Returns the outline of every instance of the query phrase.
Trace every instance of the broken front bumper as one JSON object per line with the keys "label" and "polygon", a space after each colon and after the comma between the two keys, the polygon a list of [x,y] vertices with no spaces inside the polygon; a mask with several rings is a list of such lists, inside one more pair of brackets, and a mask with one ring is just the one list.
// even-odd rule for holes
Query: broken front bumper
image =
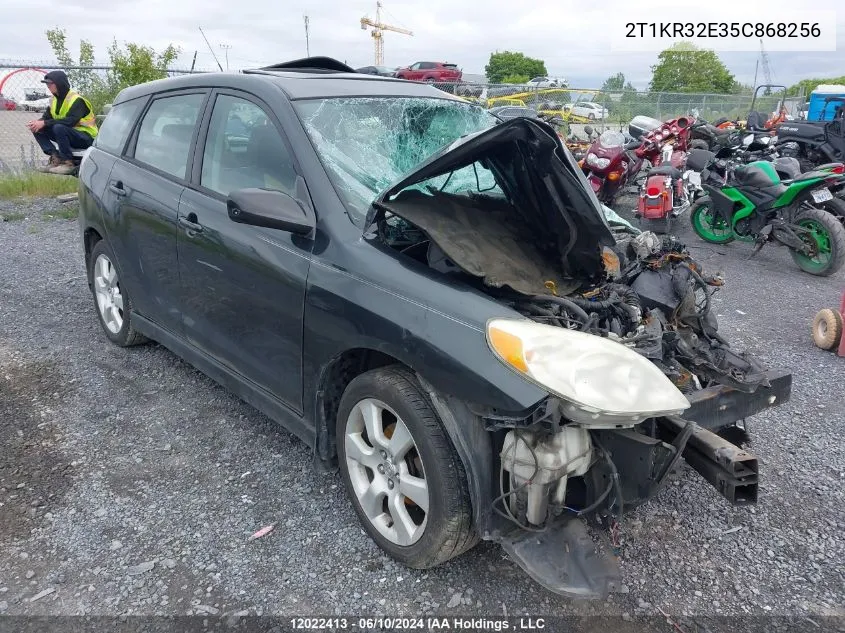
{"label": "broken front bumper", "polygon": [[752,393],[743,392],[722,385],[706,388],[687,396],[692,406],[683,413],[683,418],[694,422],[701,428],[717,431],[738,421],[756,414],[768,408],[777,406],[788,401],[791,395],[792,373],[785,370],[770,370],[765,373],[769,386],[760,386]]}
{"label": "broken front bumper", "polygon": [[[721,386],[704,389],[689,397],[692,405],[681,418],[673,416],[656,418],[656,438],[628,430],[605,430],[597,432],[605,449],[609,450],[617,464],[626,507],[634,506],[653,497],[664,484],[670,471],[681,457],[729,501],[736,505],[754,504],[757,500],[759,474],[756,456],[714,433],[747,417],[788,401],[791,394],[792,375],[785,371],[773,370],[766,373],[768,385],[749,393]],[[581,598],[603,598],[619,585],[621,576],[617,558],[608,550],[606,542],[596,543],[590,538],[581,520],[573,518],[539,533],[515,532],[499,540],[504,549],[534,580],[556,594]]]}

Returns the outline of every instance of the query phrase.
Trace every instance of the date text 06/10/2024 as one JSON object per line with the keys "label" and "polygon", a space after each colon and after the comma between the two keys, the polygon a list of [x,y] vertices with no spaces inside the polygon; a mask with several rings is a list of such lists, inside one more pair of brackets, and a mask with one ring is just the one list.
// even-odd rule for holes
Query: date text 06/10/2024
{"label": "date text 06/10/2024", "polygon": [[425,618],[405,617],[390,618],[386,617],[365,617],[355,618],[333,617],[320,618],[300,617],[290,619],[292,630],[332,631],[349,630],[374,631],[431,631],[438,630],[461,631],[537,631],[546,629],[546,622],[544,618],[521,617],[515,618],[467,618],[459,617],[429,617]]}

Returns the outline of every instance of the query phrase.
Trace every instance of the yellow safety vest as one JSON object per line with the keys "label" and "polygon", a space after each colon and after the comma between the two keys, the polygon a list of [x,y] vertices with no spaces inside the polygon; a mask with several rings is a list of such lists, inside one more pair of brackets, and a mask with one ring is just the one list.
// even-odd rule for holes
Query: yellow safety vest
{"label": "yellow safety vest", "polygon": [[88,107],[89,113],[81,119],[74,125],[74,129],[88,134],[93,138],[97,137],[98,131],[96,123],[96,118],[91,105],[89,101],[71,89],[65,97],[57,113],[56,108],[57,98],[53,97],[50,107],[50,112],[53,119],[61,119],[66,117],[72,106],[77,99],[82,99]]}

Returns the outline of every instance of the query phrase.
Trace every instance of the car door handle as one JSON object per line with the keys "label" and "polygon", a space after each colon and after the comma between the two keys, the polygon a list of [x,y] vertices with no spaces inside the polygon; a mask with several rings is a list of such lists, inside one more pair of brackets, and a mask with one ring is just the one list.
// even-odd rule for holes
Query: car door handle
{"label": "car door handle", "polygon": [[114,193],[119,196],[125,196],[127,192],[123,187],[122,181],[111,181],[108,186],[110,190]]}
{"label": "car door handle", "polygon": [[197,217],[195,213],[191,213],[187,216],[183,216],[179,217],[178,221],[181,226],[188,230],[189,233],[198,233],[203,231],[203,226],[197,222]]}

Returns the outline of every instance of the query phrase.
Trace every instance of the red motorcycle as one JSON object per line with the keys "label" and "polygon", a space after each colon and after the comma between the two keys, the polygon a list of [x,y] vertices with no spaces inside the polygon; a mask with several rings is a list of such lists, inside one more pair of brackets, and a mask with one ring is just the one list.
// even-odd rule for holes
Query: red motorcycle
{"label": "red motorcycle", "polygon": [[[622,131],[605,130],[590,146],[581,164],[587,178],[594,192],[603,204],[610,206],[618,195],[640,170],[645,160],[654,160],[658,151],[657,148],[647,147],[637,138],[628,138]],[[585,132],[591,136],[592,132],[591,126],[585,126]]]}
{"label": "red motorcycle", "polygon": [[644,146],[651,147],[652,153],[656,152],[656,158],[651,161],[653,166],[646,174],[646,180],[641,189],[635,214],[641,226],[659,233],[670,233],[672,222],[692,205],[692,191],[701,184],[699,173],[685,169],[690,142],[690,128],[696,119],[692,117],[679,117],[663,123],[658,127],[644,134],[642,140]]}

